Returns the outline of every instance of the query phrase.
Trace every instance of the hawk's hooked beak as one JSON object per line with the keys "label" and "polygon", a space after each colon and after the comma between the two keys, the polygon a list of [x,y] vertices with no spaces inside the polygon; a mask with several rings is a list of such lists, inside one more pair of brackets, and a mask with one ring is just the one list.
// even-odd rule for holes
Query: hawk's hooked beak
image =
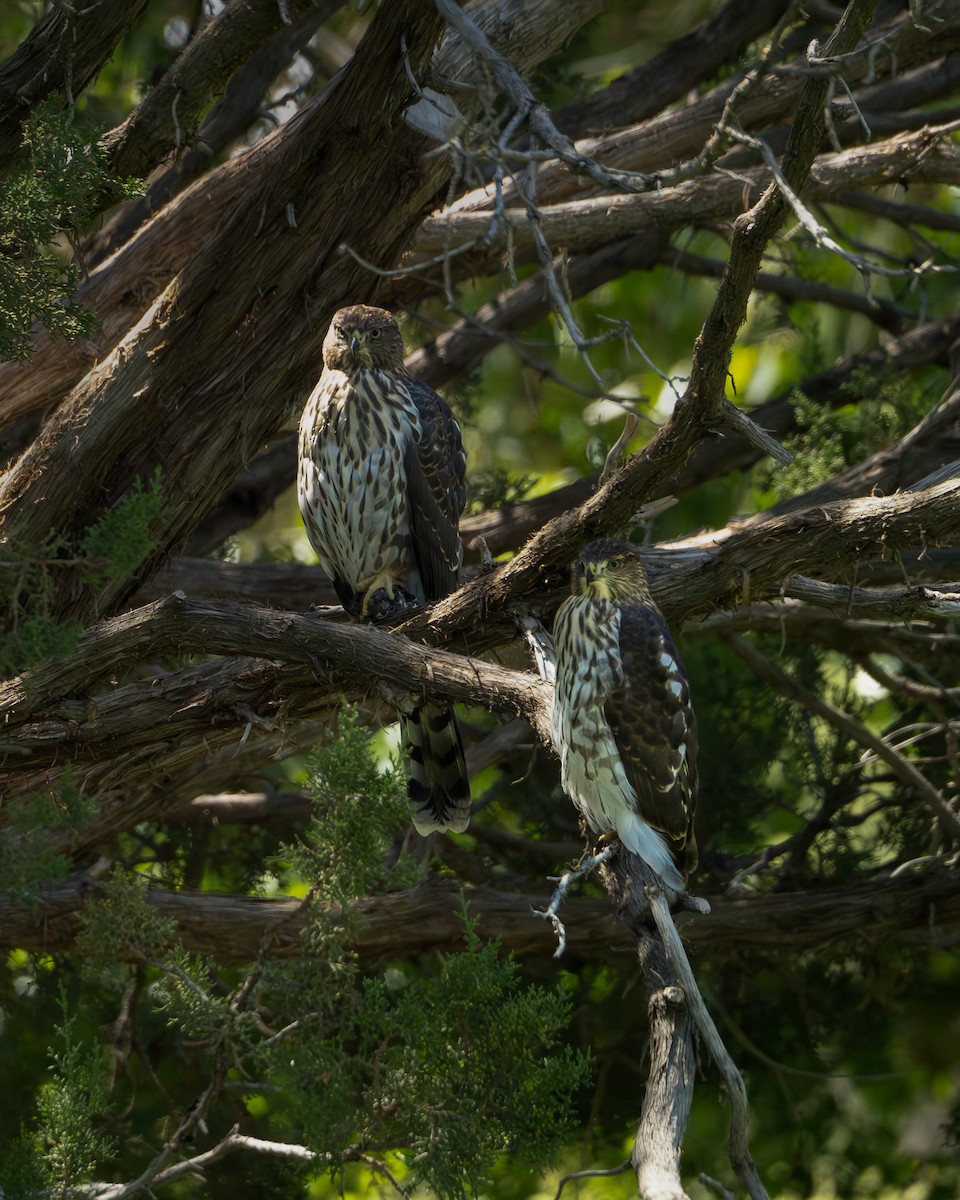
{"label": "hawk's hooked beak", "polygon": [[354,332],[351,336],[350,341],[350,347],[352,356],[356,362],[358,356],[358,352],[361,344],[361,340],[358,333]]}
{"label": "hawk's hooked beak", "polygon": [[582,564],[580,590],[585,594],[589,594],[599,598],[610,598],[610,588],[605,573],[605,564],[598,563]]}

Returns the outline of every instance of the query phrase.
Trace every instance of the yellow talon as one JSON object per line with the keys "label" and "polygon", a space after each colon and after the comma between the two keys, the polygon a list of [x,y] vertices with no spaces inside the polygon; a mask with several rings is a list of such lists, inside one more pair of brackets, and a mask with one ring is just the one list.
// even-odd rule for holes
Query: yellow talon
{"label": "yellow talon", "polygon": [[381,589],[385,590],[387,597],[391,602],[395,599],[394,586],[398,581],[394,575],[388,571],[382,571],[368,579],[360,582],[358,590],[363,592],[363,598],[361,612],[362,617],[367,617],[370,599]]}

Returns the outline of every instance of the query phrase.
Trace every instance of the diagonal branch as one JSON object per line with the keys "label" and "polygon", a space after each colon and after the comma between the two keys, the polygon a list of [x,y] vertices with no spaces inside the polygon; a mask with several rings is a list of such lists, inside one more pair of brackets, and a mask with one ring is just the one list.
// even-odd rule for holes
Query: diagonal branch
{"label": "diagonal branch", "polygon": [[[669,570],[652,554],[648,569],[655,597],[669,619],[677,622],[716,608],[779,595],[783,582],[793,574],[834,573],[843,578],[854,564],[901,550],[954,543],[960,515],[960,481],[950,480],[920,491],[842,501],[788,513],[740,529],[737,524],[664,548],[670,556]],[[580,507],[551,520],[511,562],[474,581],[401,628],[410,636],[449,646],[467,635],[473,651],[513,635],[512,613],[521,608],[547,620],[566,591],[569,564],[585,541],[621,530],[647,497],[668,478],[695,439],[696,431],[684,417],[690,410],[682,405],[648,445]]]}
{"label": "diagonal branch", "polygon": [[[371,295],[373,285],[361,269],[333,252],[357,222],[368,257],[391,261],[433,202],[434,182],[407,167],[420,161],[430,142],[402,122],[411,92],[405,68],[423,72],[440,31],[440,19],[427,7],[403,0],[377,12],[348,66],[329,89],[267,140],[241,195],[214,234],[162,293],[120,344],[81,381],[2,482],[3,535],[29,544],[42,543],[52,530],[65,537],[88,526],[109,502],[117,503],[137,477],[150,478],[157,463],[164,463],[163,492],[169,508],[158,544],[137,567],[143,579],[182,541],[251,455],[283,421],[291,402],[314,374],[323,327],[336,305]],[[131,579],[110,582],[98,595],[89,587],[75,594],[76,580],[65,579],[52,610],[87,614],[119,606],[135,585]],[[340,131],[365,109],[370,113],[363,138],[343,138]],[[367,182],[374,157],[381,162],[383,186],[371,191]],[[282,293],[265,302],[282,280]]]}
{"label": "diagonal branch", "polygon": [[[746,315],[748,304],[766,247],[784,221],[789,210],[785,195],[775,183],[769,186],[759,201],[735,221],[726,268],[720,281],[715,302],[695,342],[690,379],[683,403],[698,412],[701,421],[714,421],[722,403],[734,343]],[[830,84],[827,78],[813,78],[806,83],[799,98],[781,168],[785,180],[796,192],[802,188],[816,157],[824,132],[823,110]],[[856,47],[876,8],[876,0],[851,0],[834,32],[824,47],[824,55],[838,55]]]}
{"label": "diagonal branch", "polygon": [[73,100],[98,74],[126,32],[137,20],[147,5],[147,0],[101,0],[97,3],[78,4],[75,9],[67,5],[51,5],[13,55],[0,68],[0,172],[19,149],[22,123],[32,107],[48,96],[62,93],[65,105]]}
{"label": "diagonal branch", "polygon": [[[121,124],[103,137],[103,144],[111,156],[113,172],[119,176],[143,176],[173,152],[181,150],[192,137],[197,123],[213,96],[223,89],[233,72],[247,59],[252,49],[281,28],[284,23],[277,0],[230,0],[184,49],[159,81]],[[287,19],[299,19],[313,7],[309,0],[289,0],[285,6]]]}
{"label": "diagonal branch", "polygon": [[823,719],[850,739],[873,753],[890,767],[894,775],[919,798],[953,842],[960,841],[960,819],[938,789],[906,758],[885,739],[874,734],[855,718],[800,685],[741,637],[733,636],[720,639],[761,678],[765,680],[779,693],[790,698]]}

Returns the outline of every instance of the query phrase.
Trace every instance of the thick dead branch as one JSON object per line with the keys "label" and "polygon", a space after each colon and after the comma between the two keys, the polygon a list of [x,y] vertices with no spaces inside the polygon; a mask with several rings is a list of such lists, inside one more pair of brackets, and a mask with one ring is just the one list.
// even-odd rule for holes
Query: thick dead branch
{"label": "thick dead branch", "polygon": [[[0,704],[8,718],[0,751],[0,782],[8,802],[4,817],[11,815],[16,798],[56,784],[63,761],[70,760],[72,781],[98,799],[97,816],[79,828],[59,831],[49,844],[65,854],[101,845],[121,829],[161,817],[185,799],[219,781],[204,770],[216,766],[229,778],[232,754],[239,754],[254,731],[265,731],[266,740],[259,748],[259,762],[265,762],[286,739],[298,745],[297,729],[301,721],[335,714],[345,701],[371,706],[382,724],[393,720],[397,709],[427,694],[523,715],[549,745],[549,689],[530,675],[420,646],[377,629],[334,624],[312,616],[298,616],[245,606],[189,601],[177,595],[90,628],[72,659],[44,666],[0,688]],[[262,659],[239,657],[192,665],[116,688],[97,684],[113,669],[160,653],[262,654]],[[195,786],[185,797],[181,785],[191,778]]]}
{"label": "thick dead branch", "polygon": [[[643,1200],[684,1200],[679,1173],[679,1158],[691,1106],[697,1066],[695,1032],[718,1069],[727,1091],[730,1110],[729,1156],[733,1167],[752,1200],[769,1200],[750,1154],[747,1135],[748,1112],[745,1086],[705,1006],[657,876],[641,860],[622,850],[600,866],[600,875],[621,920],[636,941],[651,1008],[655,1000],[670,1003],[672,1011],[662,1012],[650,1031],[661,1033],[661,1041],[649,1040],[650,1072],[632,1158]],[[705,911],[699,919],[711,920]]]}
{"label": "thick dead branch", "polygon": [[[919,492],[905,492],[889,497],[872,497],[832,503],[771,518],[770,523],[741,530],[736,522],[717,536],[706,535],[699,543],[704,556],[692,555],[688,562],[682,554],[677,567],[659,580],[658,603],[667,604],[667,610],[691,612],[681,598],[681,590],[707,590],[718,604],[744,603],[777,594],[783,582],[794,574],[809,575],[814,573],[843,578],[874,557],[885,557],[901,548],[931,545],[954,545],[960,510],[960,482],[952,480]],[[748,561],[741,554],[749,544]],[[729,590],[720,581],[725,577]]]}
{"label": "thick dead branch", "polygon": [[647,993],[647,1048],[648,1068],[641,1114],[637,1127],[631,1159],[640,1196],[647,1200],[689,1200],[680,1180],[679,1163],[693,1096],[693,1085],[697,1071],[696,1029],[679,987],[663,953],[662,943],[649,936],[638,939],[638,955]]}
{"label": "thick dead branch", "polygon": [[647,995],[649,1030],[646,1049],[649,1064],[641,1111],[631,1157],[640,1196],[645,1200],[689,1200],[680,1178],[680,1158],[691,1109],[697,1070],[697,1026],[687,992],[682,984],[668,950],[649,922],[650,910],[640,875],[631,871],[635,858],[622,851],[600,869],[605,888],[617,909],[618,917],[634,941]]}
{"label": "thick dead branch", "polygon": [[862,619],[871,617],[880,619],[896,616],[904,620],[910,620],[920,617],[953,617],[960,612],[960,582],[935,585],[918,585],[896,588],[869,588],[828,584],[821,581],[800,576],[791,576],[786,582],[783,589],[784,596]]}

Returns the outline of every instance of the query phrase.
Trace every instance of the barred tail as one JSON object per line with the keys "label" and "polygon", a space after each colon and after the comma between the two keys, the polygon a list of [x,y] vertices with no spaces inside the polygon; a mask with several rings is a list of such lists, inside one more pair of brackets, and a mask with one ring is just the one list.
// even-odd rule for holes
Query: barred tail
{"label": "barred tail", "polygon": [[426,704],[414,711],[405,722],[405,733],[408,768],[408,793],[413,822],[418,833],[425,836],[435,830],[464,831],[470,821],[470,789],[459,726],[453,708]]}

